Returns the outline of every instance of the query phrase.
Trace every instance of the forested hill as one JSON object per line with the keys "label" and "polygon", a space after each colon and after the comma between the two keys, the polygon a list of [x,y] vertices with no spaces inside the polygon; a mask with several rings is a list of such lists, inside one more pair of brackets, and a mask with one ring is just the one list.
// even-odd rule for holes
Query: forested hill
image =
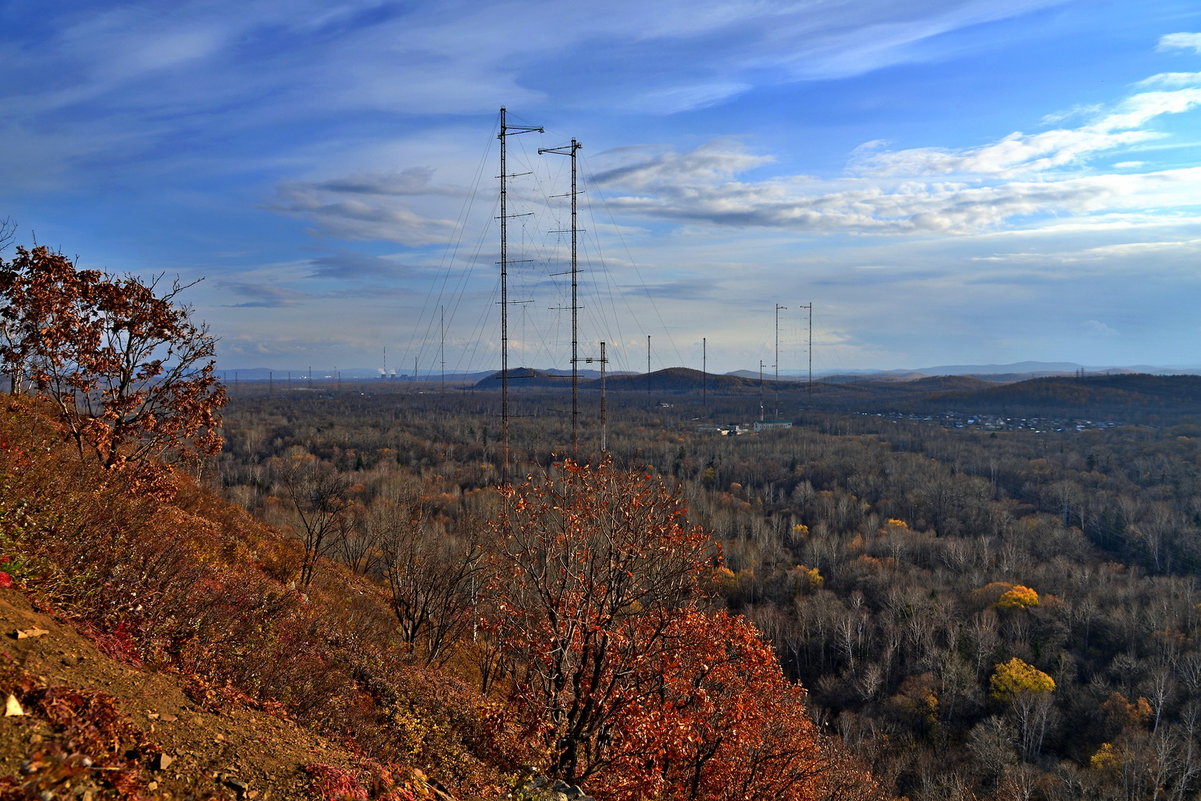
{"label": "forested hill", "polygon": [[[1201,376],[1133,374],[1039,377],[1005,383],[972,376],[926,376],[914,379],[870,378],[854,381],[818,381],[811,386],[806,382],[761,380],[737,375],[706,375],[698,370],[676,367],[645,374],[608,375],[605,388],[617,395],[648,391],[659,399],[702,396],[748,399],[747,410],[757,410],[756,398],[766,394],[774,407],[785,409],[820,409],[875,412],[885,410],[931,413],[951,410],[968,414],[997,414],[1015,416],[1043,416],[1062,415],[1080,417],[1114,416],[1124,422],[1142,422],[1162,415],[1177,416],[1201,410]],[[570,378],[528,368],[510,370],[510,390],[570,391]],[[493,390],[500,388],[499,372],[475,384],[474,389]],[[590,377],[579,382],[580,389],[592,392],[600,390],[600,380]]]}
{"label": "forested hill", "polygon": [[[699,396],[705,390],[716,393],[721,392],[757,391],[761,383],[756,379],[750,379],[738,376],[706,374],[698,370],[680,367],[674,367],[640,375],[623,375],[607,379],[607,388],[619,391],[648,391],[673,394],[693,393]],[[589,386],[599,388],[599,382],[590,382]]]}
{"label": "forested hill", "polygon": [[[610,374],[606,379],[606,388],[615,392],[630,391],[648,391],[673,394],[692,393],[699,395],[706,390],[713,393],[748,391],[758,391],[760,384],[759,380],[729,375],[705,374],[698,370],[680,367],[664,369],[647,374]],[[509,385],[511,389],[571,389],[570,377],[530,368],[509,369]],[[501,375],[499,371],[474,384],[475,389],[500,389]],[[580,388],[590,390],[600,390],[600,380],[589,375],[579,383]],[[797,387],[793,382],[781,382],[780,386]]]}
{"label": "forested hill", "polygon": [[1019,412],[1041,414],[1071,412],[1092,414],[1134,412],[1148,413],[1201,411],[1201,376],[1186,375],[1162,376],[1142,374],[1102,375],[1104,376],[1036,378],[1000,386],[984,385],[946,392],[934,393],[921,399],[921,404],[929,406],[952,406],[978,412],[1007,413]]}

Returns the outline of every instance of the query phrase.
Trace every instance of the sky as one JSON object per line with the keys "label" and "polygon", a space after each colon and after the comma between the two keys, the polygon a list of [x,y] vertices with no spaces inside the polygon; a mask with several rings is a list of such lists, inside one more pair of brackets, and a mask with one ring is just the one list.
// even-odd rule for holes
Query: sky
{"label": "sky", "polygon": [[509,364],[570,369],[570,157],[536,152],[577,142],[579,356],[595,358],[604,339],[611,369],[646,370],[649,335],[652,367],[802,371],[828,371],[1039,361],[1197,367],[1201,361],[1201,6],[1193,0],[609,0],[602,2],[411,0],[0,1],[0,215],[17,227],[13,245],[45,244],[76,258],[81,267],[199,282],[184,298],[218,338],[219,368],[312,371],[386,367],[399,373],[485,370],[500,367],[498,112],[506,106],[508,123],[544,130],[507,136]]}

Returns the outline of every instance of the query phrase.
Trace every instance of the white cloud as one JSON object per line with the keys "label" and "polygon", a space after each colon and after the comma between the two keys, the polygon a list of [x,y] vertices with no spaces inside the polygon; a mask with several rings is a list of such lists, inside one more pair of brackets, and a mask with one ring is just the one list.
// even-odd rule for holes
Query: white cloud
{"label": "white cloud", "polygon": [[1177,88],[1182,87],[1194,87],[1201,86],[1201,72],[1173,72],[1169,73],[1162,73],[1152,76],[1137,83],[1136,86]]}
{"label": "white cloud", "polygon": [[957,151],[935,148],[915,148],[893,151],[883,148],[879,142],[870,143],[853,153],[852,170],[860,175],[872,177],[949,175],[962,176],[1012,176],[1038,173],[1080,163],[1097,154],[1119,150],[1160,138],[1163,134],[1143,127],[1158,117],[1185,113],[1201,106],[1201,81],[1184,79],[1188,74],[1176,74],[1176,77],[1156,76],[1157,85],[1173,85],[1181,88],[1136,93],[1122,101],[1112,111],[1099,115],[1095,121],[1076,128],[1061,128],[1034,134],[1015,132],[992,144]]}
{"label": "white cloud", "polygon": [[686,153],[621,151],[607,155],[620,163],[598,174],[595,179],[618,190],[611,203],[625,213],[681,222],[778,228],[801,232],[959,234],[1060,224],[1064,217],[1082,219],[1125,213],[1161,215],[1201,206],[1196,187],[1201,179],[1201,168],[1148,170],[1146,161],[1120,160],[1110,174],[1086,167],[1091,160],[1141,149],[1169,135],[1152,126],[1161,117],[1182,115],[1201,107],[1201,77],[1190,73],[1165,73],[1140,82],[1133,92],[1110,108],[1089,109],[1089,119],[1074,128],[1060,128],[1032,134],[1014,132],[995,142],[966,149],[914,148],[891,150],[884,140],[868,141],[854,150],[846,177],[822,182],[800,176],[784,176],[748,182],[742,176],[771,160],[731,140],[711,142]]}
{"label": "white cloud", "polygon": [[313,184],[290,183],[279,186],[278,201],[269,208],[275,211],[312,220],[323,234],[342,239],[364,241],[390,241],[412,246],[447,243],[459,226],[454,221],[424,216],[412,210],[402,201],[386,197],[373,197],[365,201],[356,193],[341,192]]}
{"label": "white cloud", "polygon": [[1093,319],[1084,322],[1083,326],[1083,334],[1090,336],[1116,337],[1121,335],[1117,330],[1103,322]]}
{"label": "white cloud", "polygon": [[1056,251],[1051,249],[1027,252],[1018,252],[972,257],[972,261],[999,263],[1073,264],[1111,262],[1124,266],[1129,264],[1132,259],[1147,259],[1155,257],[1179,258],[1201,254],[1201,239],[1186,239],[1171,241],[1134,241],[1077,249]]}
{"label": "white cloud", "polygon": [[714,142],[685,154],[666,153],[631,162],[598,175],[596,180],[620,190],[608,202],[621,212],[683,222],[707,222],[722,225],[784,228],[799,232],[918,233],[967,233],[1004,227],[1024,218],[1037,222],[1050,215],[1083,215],[1125,210],[1143,210],[1201,205],[1194,188],[1201,179],[1201,168],[1018,181],[934,181],[911,176],[891,183],[879,180],[879,176],[855,176],[823,186],[803,178],[778,178],[755,182],[736,181],[737,174],[765,162],[735,144]]}
{"label": "white cloud", "polygon": [[1197,53],[1201,53],[1201,33],[1179,32],[1165,35],[1160,38],[1158,46],[1160,50],[1179,49],[1190,49]]}

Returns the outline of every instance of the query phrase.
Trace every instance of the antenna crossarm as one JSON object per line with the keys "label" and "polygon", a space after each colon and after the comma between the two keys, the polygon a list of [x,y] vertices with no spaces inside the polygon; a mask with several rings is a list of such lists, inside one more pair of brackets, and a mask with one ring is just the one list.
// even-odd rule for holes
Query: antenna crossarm
{"label": "antenna crossarm", "polygon": [[538,149],[537,153],[540,154],[552,153],[571,156],[575,150],[581,149],[583,145],[573,140],[571,144],[555,147]]}
{"label": "antenna crossarm", "polygon": [[544,127],[524,126],[515,126],[507,125],[502,125],[498,138],[510,135],[514,135],[533,132],[544,133]]}

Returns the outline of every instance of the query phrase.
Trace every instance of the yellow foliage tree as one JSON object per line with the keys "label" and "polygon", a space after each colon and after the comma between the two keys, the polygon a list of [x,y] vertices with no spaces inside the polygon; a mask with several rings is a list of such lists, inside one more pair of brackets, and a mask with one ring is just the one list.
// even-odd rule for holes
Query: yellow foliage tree
{"label": "yellow foliage tree", "polygon": [[824,583],[824,579],[817,568],[810,568],[805,565],[796,565],[787,571],[786,575],[794,589],[799,591],[806,588],[813,589],[819,589]]}
{"label": "yellow foliage tree", "polygon": [[1107,742],[1102,744],[1090,759],[1090,767],[1095,770],[1100,770],[1102,771],[1115,769],[1120,765],[1121,759],[1117,749],[1110,743]]}
{"label": "yellow foliage tree", "polygon": [[1009,701],[1021,696],[1035,696],[1048,695],[1054,691],[1056,686],[1052,677],[1017,657],[1015,657],[1005,663],[996,665],[990,681],[990,693],[993,698],[1004,701]]}
{"label": "yellow foliage tree", "polygon": [[1016,585],[1003,593],[995,604],[998,609],[1026,609],[1038,606],[1040,601],[1037,591],[1022,585]]}
{"label": "yellow foliage tree", "polygon": [[731,593],[736,589],[738,581],[734,571],[723,565],[714,569],[710,577],[711,584],[713,589],[720,594],[727,595]]}

